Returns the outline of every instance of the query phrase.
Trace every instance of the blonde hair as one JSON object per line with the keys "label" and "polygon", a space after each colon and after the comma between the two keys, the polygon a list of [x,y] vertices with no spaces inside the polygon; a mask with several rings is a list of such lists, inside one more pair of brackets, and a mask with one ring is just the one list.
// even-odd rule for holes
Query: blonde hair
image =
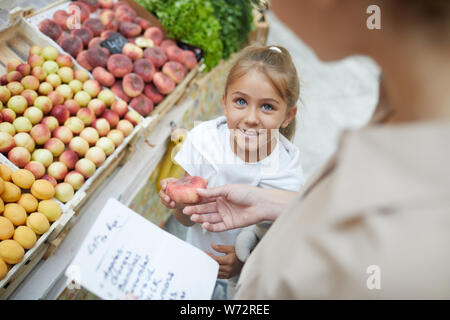
{"label": "blonde hair", "polygon": [[[300,86],[296,69],[289,53],[285,48],[278,46],[249,46],[242,50],[231,68],[226,81],[225,88],[225,95],[228,88],[233,82],[241,77],[251,70],[257,70],[263,73],[271,83],[273,87],[287,104],[287,110],[295,106],[299,98],[299,90]],[[296,124],[296,117],[290,122],[286,128],[280,128],[280,133],[284,135],[287,139],[291,140],[295,132]]]}

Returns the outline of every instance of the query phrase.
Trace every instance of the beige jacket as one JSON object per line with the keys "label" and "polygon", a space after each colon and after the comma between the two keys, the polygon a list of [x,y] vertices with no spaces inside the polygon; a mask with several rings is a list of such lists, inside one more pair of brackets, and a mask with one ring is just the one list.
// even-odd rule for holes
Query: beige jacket
{"label": "beige jacket", "polygon": [[450,123],[438,123],[434,122],[392,126],[388,125],[371,125],[353,132],[345,132],[342,136],[338,150],[321,171],[311,179],[285,212],[278,218],[247,260],[238,283],[235,299],[450,299]]}

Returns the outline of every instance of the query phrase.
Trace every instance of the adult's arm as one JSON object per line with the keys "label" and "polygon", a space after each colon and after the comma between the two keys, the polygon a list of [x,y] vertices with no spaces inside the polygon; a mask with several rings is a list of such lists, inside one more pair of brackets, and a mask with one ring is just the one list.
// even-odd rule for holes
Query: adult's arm
{"label": "adult's arm", "polygon": [[219,232],[247,226],[264,221],[273,221],[282,213],[284,209],[297,193],[297,192],[274,189],[265,189],[248,185],[232,184],[222,186],[208,189],[198,189],[198,192],[201,197],[201,203],[196,205],[188,206],[184,207],[183,214],[191,216],[192,221],[198,223],[202,223],[203,228],[209,231]]}

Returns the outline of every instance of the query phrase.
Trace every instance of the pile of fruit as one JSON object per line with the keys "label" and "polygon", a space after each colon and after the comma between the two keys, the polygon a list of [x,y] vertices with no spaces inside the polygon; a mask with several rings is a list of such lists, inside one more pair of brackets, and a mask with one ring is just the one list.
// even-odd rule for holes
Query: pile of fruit
{"label": "pile of fruit", "polygon": [[[152,26],[149,21],[138,16],[134,10],[125,2],[119,1],[115,4],[113,0],[83,0],[72,2],[69,6],[69,11],[74,8],[80,12],[81,27],[75,29],[70,20],[72,16],[70,12],[58,9],[54,14],[52,19],[46,19],[40,22],[38,29],[59,44],[63,50],[72,55],[82,67],[92,72],[94,78],[102,85],[111,89],[117,96],[125,101],[143,116],[149,115],[153,108],[163,100],[165,95],[170,94],[186,75],[189,70],[194,69],[198,62],[193,52],[189,50],[184,50],[177,46],[176,42],[170,39],[165,39],[162,30],[156,26]],[[118,33],[125,37],[129,41],[123,47],[121,53],[111,54],[107,48],[101,46],[101,42]]]}
{"label": "pile of fruit", "polygon": [[32,173],[24,169],[20,169],[15,171],[0,163],[0,280],[4,278],[7,274],[12,265],[19,263],[23,258],[26,250],[31,249],[36,243],[39,237],[49,230],[51,224],[61,216],[62,212],[61,208],[57,202],[52,199],[59,191],[49,181],[41,179],[36,179]]}
{"label": "pile of fruit", "polygon": [[32,172],[35,178],[47,180],[56,188],[56,198],[64,203],[70,200],[74,194],[95,171],[132,131],[141,120],[141,116],[135,111],[129,109],[127,103],[116,98],[111,90],[103,89],[98,81],[90,78],[89,73],[84,69],[74,70],[72,57],[64,54],[59,54],[56,48],[49,46],[45,47],[31,46],[26,64],[17,59],[9,61],[6,66],[8,73],[0,77],[0,152],[19,168],[24,168]]}

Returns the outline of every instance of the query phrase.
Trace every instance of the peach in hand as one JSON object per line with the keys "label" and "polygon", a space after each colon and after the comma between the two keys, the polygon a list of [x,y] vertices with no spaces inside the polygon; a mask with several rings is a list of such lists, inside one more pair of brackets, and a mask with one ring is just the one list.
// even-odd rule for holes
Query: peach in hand
{"label": "peach in hand", "polygon": [[207,185],[207,182],[199,176],[187,176],[185,177],[174,181],[167,184],[165,191],[170,198],[177,203],[193,204],[199,202],[200,198],[197,192],[197,188],[205,189]]}

